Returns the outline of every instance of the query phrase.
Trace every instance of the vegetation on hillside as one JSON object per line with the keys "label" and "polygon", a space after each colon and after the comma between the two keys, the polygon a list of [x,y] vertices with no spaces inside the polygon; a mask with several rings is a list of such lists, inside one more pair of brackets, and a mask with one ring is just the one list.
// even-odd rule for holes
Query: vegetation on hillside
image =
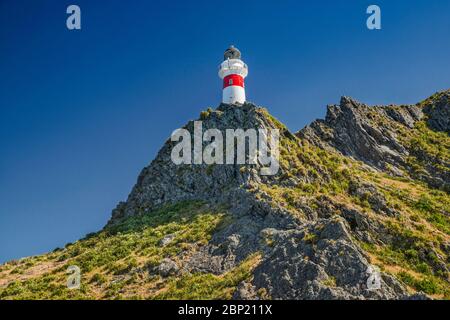
{"label": "vegetation on hillside", "polygon": [[[319,215],[326,206],[333,215],[345,215],[345,211],[358,211],[369,223],[367,237],[354,239],[367,254],[371,263],[400,280],[413,292],[424,292],[434,297],[450,299],[450,202],[449,190],[431,187],[422,176],[430,173],[430,167],[447,174],[450,169],[450,138],[448,133],[430,130],[425,119],[417,122],[412,129],[384,117],[375,109],[369,111],[369,118],[378,126],[388,126],[399,135],[402,144],[411,151],[405,162],[403,176],[394,176],[334,151],[320,148],[291,134],[285,126],[264,109],[258,109],[268,123],[281,131],[280,152],[280,174],[255,185],[252,190],[257,198],[288,211],[301,220],[310,219],[307,208]],[[0,266],[0,299],[229,299],[240,282],[251,280],[252,272],[262,258],[262,253],[255,252],[237,266],[222,274],[184,272],[183,267],[189,258],[209,242],[213,234],[234,221],[225,208],[213,207],[205,202],[186,201],[164,207],[150,213],[143,213],[127,218],[96,233],[90,234],[83,239],[51,253],[10,262]],[[77,265],[82,271],[81,289],[69,290],[66,284],[68,266]],[[157,269],[165,259],[171,259],[180,269],[174,274],[162,276]],[[307,234],[302,241],[314,243],[315,234]],[[336,279],[330,278],[326,281],[328,286],[336,286]],[[201,114],[201,118],[207,118],[212,111],[208,109]],[[209,165],[206,170],[210,177],[214,167]],[[272,246],[271,239],[267,239],[267,245]],[[423,104],[429,104],[431,100],[426,100]]]}
{"label": "vegetation on hillside", "polygon": [[[409,287],[412,292],[421,291],[438,298],[450,298],[450,275],[447,271],[450,267],[449,258],[443,248],[450,245],[450,196],[447,190],[434,189],[425,183],[408,176],[402,177],[391,176],[383,172],[370,169],[362,163],[332,151],[326,151],[298,138],[281,137],[280,145],[280,163],[284,173],[281,180],[273,185],[261,185],[257,191],[261,199],[268,199],[276,206],[281,206],[302,218],[306,218],[302,210],[302,204],[316,209],[325,200],[339,208],[355,208],[366,215],[374,222],[379,222],[384,228],[386,235],[372,234],[373,238],[379,240],[377,244],[360,242],[362,246],[372,258],[372,262],[384,271],[392,274]],[[448,133],[432,131],[424,121],[418,121],[414,129],[408,130],[399,124],[399,130],[406,145],[416,152],[408,158],[417,172],[431,164],[425,159],[434,159],[433,165],[442,170],[449,170],[450,156],[450,138]],[[373,194],[353,195],[350,188],[355,185],[373,185],[384,199],[388,208],[398,214],[388,216],[370,203]],[[336,214],[341,214],[343,210],[336,210]],[[291,182],[294,177],[295,183]]]}
{"label": "vegetation on hillside", "polygon": [[[229,223],[230,219],[224,210],[212,209],[206,204],[201,202],[182,202],[175,205],[165,207],[149,214],[133,216],[114,226],[88,236],[84,239],[48,254],[10,262],[0,267],[0,299],[147,299],[229,298],[239,282],[249,277],[250,271],[257,263],[258,257],[254,255],[234,269],[222,276],[217,276],[210,274],[194,274],[175,276],[164,278],[151,271],[165,258],[171,258],[181,266],[183,262],[180,251],[185,259],[209,241],[213,232]],[[69,290],[66,284],[68,267],[74,265],[79,266],[82,276],[80,290]],[[161,241],[170,234],[172,241],[162,246]]]}

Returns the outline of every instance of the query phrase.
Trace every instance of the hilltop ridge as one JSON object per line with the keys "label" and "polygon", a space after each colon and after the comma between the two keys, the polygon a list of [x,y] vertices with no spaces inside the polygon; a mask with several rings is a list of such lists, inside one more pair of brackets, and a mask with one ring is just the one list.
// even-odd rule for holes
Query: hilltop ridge
{"label": "hilltop ridge", "polygon": [[[170,156],[174,142],[168,139],[152,162],[142,170],[127,200],[118,204],[104,229],[81,240],[46,255],[10,262],[0,267],[0,299],[70,298],[223,299],[405,299],[450,298],[449,262],[450,256],[450,139],[449,135],[450,93],[447,89],[415,105],[370,107],[347,97],[342,97],[338,105],[328,106],[326,119],[315,121],[296,133],[291,132],[265,109],[248,102],[238,107],[224,104],[199,114],[204,129],[252,128],[277,129],[280,133],[280,167],[276,175],[259,175],[261,164],[243,165],[175,165]],[[69,265],[79,265],[82,271],[82,285],[79,291],[65,288],[65,271]],[[380,288],[369,288],[368,281],[379,267]],[[195,121],[189,121],[184,128],[192,130]]]}

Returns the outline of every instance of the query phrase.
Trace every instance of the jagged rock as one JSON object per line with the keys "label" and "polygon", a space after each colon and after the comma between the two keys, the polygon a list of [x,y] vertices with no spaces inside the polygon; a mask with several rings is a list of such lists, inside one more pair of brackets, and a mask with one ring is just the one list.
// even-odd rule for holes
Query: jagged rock
{"label": "jagged rock", "polygon": [[[305,139],[315,145],[327,150],[340,152],[344,155],[361,161],[376,169],[385,171],[396,176],[404,176],[406,171],[412,176],[428,183],[433,187],[449,190],[450,186],[450,171],[442,168],[450,168],[450,163],[437,159],[434,154],[429,154],[421,149],[417,149],[414,144],[407,144],[402,136],[409,130],[413,129],[417,122],[425,119],[430,127],[435,130],[449,132],[450,120],[450,89],[432,97],[422,104],[399,106],[378,106],[370,107],[348,97],[342,97],[339,105],[329,105],[325,120],[317,120],[295,134],[299,137]],[[418,172],[407,160],[411,156],[417,158],[419,162],[423,163],[423,170]]]}
{"label": "jagged rock", "polygon": [[[274,203],[272,196],[258,187],[280,185],[286,188],[295,188],[300,181],[313,181],[310,177],[302,175],[290,175],[282,168],[277,176],[262,176],[258,175],[259,165],[247,166],[245,171],[238,165],[215,166],[201,165],[176,165],[171,162],[170,153],[174,144],[168,140],[150,165],[143,169],[127,201],[118,205],[109,224],[113,224],[128,216],[145,213],[164,205],[186,200],[205,200],[213,207],[226,204],[233,221],[216,231],[207,245],[199,246],[192,253],[183,256],[183,272],[222,274],[231,270],[255,252],[263,253],[261,262],[254,270],[252,280],[241,282],[232,296],[236,299],[259,299],[258,291],[263,290],[272,299],[421,299],[427,297],[420,295],[410,296],[403,285],[391,275],[381,272],[381,289],[371,290],[366,286],[372,266],[369,258],[356,241],[379,245],[396,242],[395,235],[378,220],[374,220],[357,208],[347,206],[326,195],[318,196],[313,203],[295,198],[295,208],[301,215],[295,215],[287,208]],[[398,135],[399,128],[413,129],[417,122],[425,118],[433,119],[433,127],[445,130],[445,103],[439,104],[439,108],[424,107],[420,105],[376,107],[369,107],[350,98],[343,97],[339,105],[329,106],[325,120],[317,120],[293,136],[286,128],[281,130],[282,138],[298,143],[302,139],[331,152],[337,152],[364,162],[367,172],[382,170],[402,177],[408,169],[407,159],[413,152]],[[222,131],[229,128],[258,128],[275,129],[275,123],[255,105],[247,103],[239,107],[222,104],[215,110],[211,110],[202,115],[203,129],[216,128]],[[384,218],[397,217],[400,213],[389,206],[385,196],[372,184],[353,179],[348,188],[348,195],[368,203],[372,211]],[[175,274],[179,271],[177,263],[165,258],[156,271],[164,277]],[[429,176],[436,181],[448,182],[441,172],[428,169]],[[443,260],[437,257],[434,270],[448,271]],[[327,171],[317,167],[319,178],[328,181]],[[162,239],[158,245],[164,246],[171,242],[172,234]],[[193,120],[184,127],[193,130]],[[435,250],[431,255],[438,256]],[[430,252],[421,253],[428,256]]]}
{"label": "jagged rock", "polygon": [[428,125],[434,129],[440,131],[450,132],[450,90],[437,94],[435,97],[426,102],[424,107],[424,111],[428,116]]}
{"label": "jagged rock", "polygon": [[[171,151],[175,143],[169,139],[149,166],[143,169],[140,174],[137,182],[125,203],[120,203],[114,211],[110,223],[122,218],[136,214],[148,212],[164,204],[173,203],[185,200],[203,200],[213,203],[219,203],[236,202],[236,197],[246,201],[239,193],[253,184],[271,177],[260,176],[258,171],[259,165],[247,166],[251,170],[240,171],[242,165],[208,165],[204,164],[178,165],[174,164],[171,159]],[[240,107],[223,104],[209,113],[208,117],[202,119],[203,130],[211,128],[218,129],[223,132],[230,128],[240,128],[245,130],[250,128],[259,129],[264,128],[269,130],[274,129],[273,124],[261,113],[261,109],[250,103],[246,103]],[[194,121],[190,121],[184,128],[193,133]],[[287,135],[289,131],[283,131],[281,135]]]}
{"label": "jagged rock", "polygon": [[172,242],[176,235],[174,234],[170,234],[165,236],[160,240],[159,245],[165,247],[163,246],[167,246],[170,242]]}
{"label": "jagged rock", "polygon": [[368,184],[358,184],[353,181],[349,187],[349,194],[357,197],[362,200],[366,200],[374,211],[379,213],[383,213],[392,216],[396,215],[396,212],[387,206],[386,198],[377,190],[375,186]]}
{"label": "jagged rock", "polygon": [[[266,260],[255,270],[253,284],[257,288],[266,288],[270,296],[277,299],[373,299],[377,298],[390,299],[398,297],[407,293],[405,288],[390,276],[382,274],[381,289],[374,291],[367,290],[368,269],[370,265],[360,250],[353,242],[344,221],[337,219],[321,224],[311,225],[302,230],[291,230],[278,233],[274,250]],[[310,239],[307,235],[312,233],[316,235]]]}
{"label": "jagged rock", "polygon": [[170,259],[167,258],[163,259],[159,266],[156,269],[157,272],[163,277],[168,277],[168,276],[176,274],[179,270],[179,268],[177,264],[173,261]]}
{"label": "jagged rock", "polygon": [[[404,164],[404,160],[401,156],[408,156],[408,151],[404,148],[398,140],[395,133],[387,128],[376,125],[376,119],[372,119],[372,111],[375,110],[348,97],[342,97],[340,105],[328,106],[327,113],[325,121],[316,121],[296,134],[319,146],[330,149],[336,149],[345,155],[349,156],[367,163],[380,169],[386,169],[388,164],[394,165],[399,164]],[[412,125],[417,116],[420,118],[421,113],[419,109],[411,106],[403,110],[391,107],[385,108],[399,120],[408,125]],[[378,112],[387,112],[380,107],[376,107]]]}
{"label": "jagged rock", "polygon": [[407,105],[403,106],[390,106],[385,109],[387,115],[394,120],[402,124],[411,129],[414,128],[415,122],[421,120],[423,117],[423,113],[421,109],[415,106]]}
{"label": "jagged rock", "polygon": [[432,299],[422,293],[415,293],[415,294],[407,296],[404,297],[404,300],[430,300]]}

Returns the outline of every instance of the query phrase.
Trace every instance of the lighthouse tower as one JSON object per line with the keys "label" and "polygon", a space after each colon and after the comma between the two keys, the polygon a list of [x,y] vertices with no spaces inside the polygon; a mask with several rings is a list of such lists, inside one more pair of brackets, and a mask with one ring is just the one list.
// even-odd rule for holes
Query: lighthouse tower
{"label": "lighthouse tower", "polygon": [[241,60],[241,54],[239,50],[233,46],[231,46],[224,52],[224,60],[221,64],[219,70],[219,76],[223,81],[223,97],[222,102],[228,104],[237,104],[235,103],[243,104],[246,99],[245,92],[244,79],[248,73],[248,68],[246,64]]}

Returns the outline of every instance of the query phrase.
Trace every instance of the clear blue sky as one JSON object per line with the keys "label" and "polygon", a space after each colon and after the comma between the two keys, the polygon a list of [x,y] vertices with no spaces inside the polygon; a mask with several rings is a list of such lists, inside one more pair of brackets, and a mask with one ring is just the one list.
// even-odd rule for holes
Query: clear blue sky
{"label": "clear blue sky", "polygon": [[[227,45],[234,44],[240,48],[250,71],[246,83],[248,100],[267,107],[294,132],[313,120],[324,116],[326,104],[337,103],[341,95],[349,95],[369,104],[414,103],[440,90],[450,88],[450,2],[441,0],[349,1],[174,1],[0,0],[0,261],[47,252],[101,228],[105,224],[118,201],[125,200],[141,169],[150,162],[171,132],[209,106],[217,107],[221,98],[221,82],[216,73]],[[69,4],[78,4],[82,11],[82,31],[70,31],[65,28],[66,9]],[[382,31],[369,31],[366,27],[366,7],[376,3],[382,8]]]}

